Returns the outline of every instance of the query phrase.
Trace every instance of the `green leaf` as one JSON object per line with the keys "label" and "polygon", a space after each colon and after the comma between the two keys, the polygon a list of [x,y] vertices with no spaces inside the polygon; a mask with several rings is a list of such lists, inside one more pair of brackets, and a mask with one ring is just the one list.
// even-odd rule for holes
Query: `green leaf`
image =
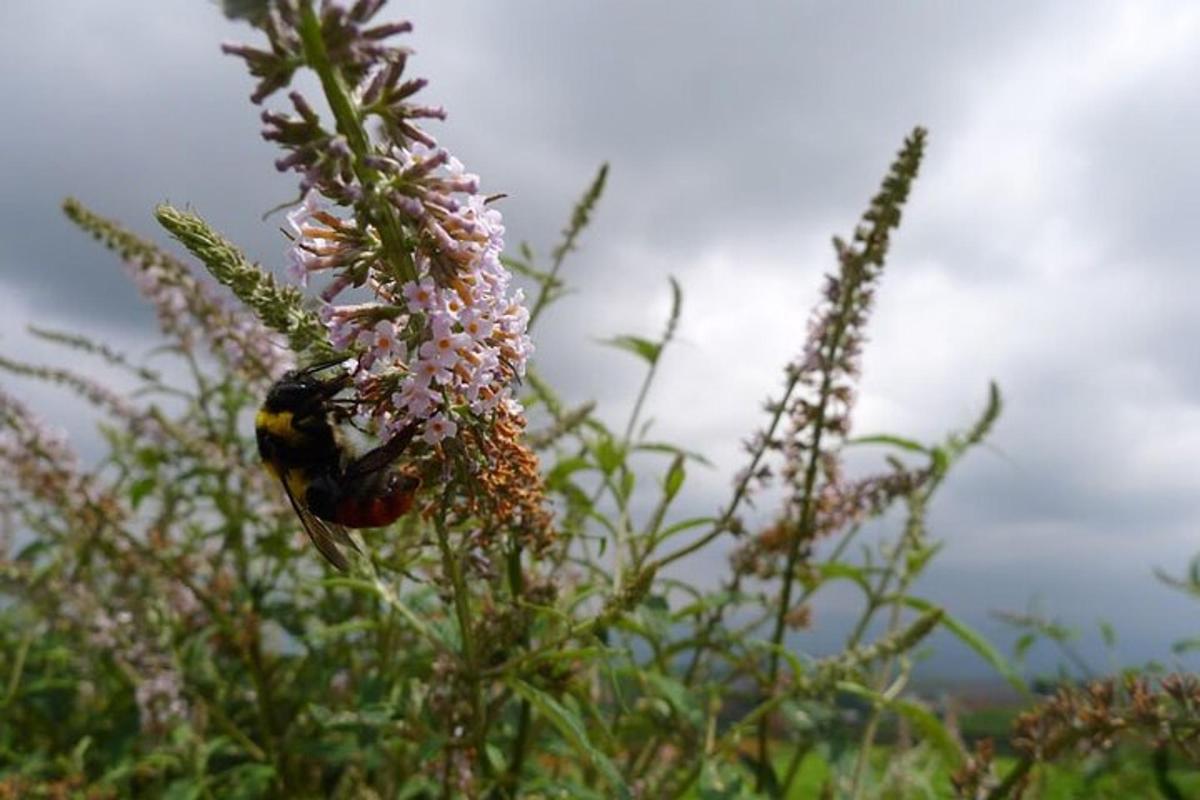
{"label": "green leaf", "polygon": [[690,451],[668,443],[652,442],[640,442],[632,448],[638,452],[659,452],[683,457],[689,460],[698,462],[708,466],[712,466],[712,462],[700,454],[693,451]]}
{"label": "green leaf", "polygon": [[1023,659],[1032,645],[1036,642],[1037,638],[1036,634],[1030,632],[1026,632],[1019,637],[1014,646],[1014,656],[1019,660]]}
{"label": "green leaf", "polygon": [[762,642],[753,642],[752,645],[756,650],[760,648],[769,652],[782,656],[788,663],[788,665],[794,677],[798,679],[808,672],[806,668],[801,662],[798,656],[789,648],[779,644],[764,641]]}
{"label": "green leaf", "polygon": [[598,440],[591,450],[601,471],[607,475],[612,474],[625,460],[625,449],[611,437],[605,436]]}
{"label": "green leaf", "polygon": [[665,499],[669,502],[674,499],[683,485],[686,478],[686,473],[683,463],[683,457],[678,455],[672,463],[664,480],[663,488]]}
{"label": "green leaf", "polygon": [[865,593],[869,594],[873,591],[868,579],[867,571],[860,567],[841,562],[815,564],[814,571],[821,577],[822,581],[843,579],[852,581],[860,587]]}
{"label": "green leaf", "polygon": [[642,670],[639,675],[654,693],[668,702],[676,714],[687,721],[692,726],[698,728],[703,724],[703,713],[685,685],[675,678],[650,670]]}
{"label": "green leaf", "polygon": [[931,450],[932,467],[935,475],[944,475],[950,464],[950,456],[944,448],[940,447],[936,447]]}
{"label": "green leaf", "polygon": [[588,736],[584,723],[576,713],[549,695],[518,679],[510,678],[507,682],[514,692],[530,703],[532,707],[552,724],[574,749],[590,761],[595,768],[600,771],[621,798],[630,798],[630,793],[614,763],[592,744]]}
{"label": "green leaf", "polygon": [[135,455],[138,465],[146,469],[154,469],[165,461],[166,456],[164,452],[156,448],[144,448],[138,450]]}
{"label": "green leaf", "polygon": [[16,555],[15,560],[22,562],[32,562],[36,560],[38,556],[45,552],[50,550],[51,544],[48,539],[38,538],[23,547]]}
{"label": "green leaf", "polygon": [[309,631],[309,636],[316,641],[324,643],[348,635],[377,629],[380,625],[377,621],[369,619],[353,619],[343,622],[328,626],[318,627]]}
{"label": "green leaf", "polygon": [[661,352],[661,345],[657,343],[641,337],[626,335],[621,335],[600,342],[603,344],[627,351],[641,358],[651,365],[655,365]]}
{"label": "green leaf", "polygon": [[862,697],[882,708],[890,710],[908,719],[923,739],[929,743],[951,769],[957,769],[964,757],[962,751],[954,737],[936,716],[924,706],[912,700],[900,698],[890,699],[875,690],[855,682],[841,681],[838,685],[839,690]]}
{"label": "green leaf", "polygon": [[560,494],[566,499],[570,509],[576,509],[591,510],[592,503],[590,495],[575,483],[567,481],[560,485],[547,488],[552,488]]}
{"label": "green leaf", "polygon": [[727,590],[720,590],[699,596],[697,600],[682,607],[673,614],[673,621],[678,621],[705,611],[725,605],[735,605],[750,599],[750,595],[740,592],[731,592]]}
{"label": "green leaf", "polygon": [[641,606],[645,607],[659,613],[668,613],[670,610],[669,602],[666,596],[662,594],[649,594],[641,601]]}
{"label": "green leaf", "polygon": [[955,738],[946,728],[938,717],[923,706],[911,700],[899,699],[890,704],[891,708],[909,720],[917,731],[939,754],[948,767],[956,770],[963,762],[963,754]]}
{"label": "green leaf", "polygon": [[221,0],[222,12],[230,19],[242,19],[256,25],[269,14],[270,4],[269,0]]}
{"label": "green leaf", "polygon": [[659,543],[663,542],[668,538],[674,535],[694,528],[711,525],[717,521],[715,517],[708,516],[704,517],[696,517],[683,520],[672,524],[661,531],[658,538]]}
{"label": "green leaf", "polygon": [[558,460],[547,474],[545,480],[548,488],[557,489],[566,482],[567,478],[576,472],[591,469],[592,465],[588,460],[582,457],[577,456]]}
{"label": "green leaf", "polygon": [[853,438],[846,442],[847,445],[885,445],[911,452],[915,452],[924,454],[929,452],[929,448],[917,441],[898,436],[887,434],[878,434]]}
{"label": "green leaf", "polygon": [[133,509],[136,510],[144,499],[157,485],[157,479],[152,476],[136,481],[129,489],[130,502]]}
{"label": "green leaf", "polygon": [[[711,760],[705,762],[696,791],[695,797],[699,800],[743,800],[760,796],[753,792],[753,786],[749,785],[747,774],[731,765]],[[769,783],[769,787],[778,792],[778,782]],[[754,771],[755,762],[751,761],[747,766],[750,772]]]}
{"label": "green leaf", "polygon": [[924,544],[913,547],[906,556],[907,573],[911,576],[917,576],[922,572],[929,562],[942,548],[945,543],[939,542]]}
{"label": "green leaf", "polygon": [[[943,611],[941,624],[992,666],[1006,681],[1021,693],[1026,695],[1030,692],[1025,681],[1017,671],[986,638],[955,617]],[[905,597],[903,602],[911,607],[926,612],[941,608],[925,599],[914,597]]]}
{"label": "green leaf", "polygon": [[674,276],[669,276],[669,281],[672,295],[670,312],[666,331],[663,337],[664,344],[673,338],[681,314],[683,297],[681,285]]}
{"label": "green leaf", "polygon": [[526,261],[507,256],[502,256],[501,259],[502,264],[511,270],[534,280],[539,284],[548,285],[556,281],[552,275],[546,271],[540,270],[532,266]]}
{"label": "green leaf", "polygon": [[1200,636],[1179,641],[1172,645],[1172,652],[1176,654],[1182,654],[1195,651],[1200,650]]}
{"label": "green leaf", "polygon": [[507,763],[505,755],[498,745],[490,742],[485,745],[485,751],[489,765],[494,773],[498,774],[502,774],[507,767]]}
{"label": "green leaf", "polygon": [[193,800],[199,797],[204,788],[202,783],[190,777],[186,777],[177,779],[167,786],[162,795],[163,800]]}
{"label": "green leaf", "polygon": [[621,497],[624,502],[627,502],[633,493],[636,483],[636,474],[632,471],[624,471],[620,478],[619,491]]}
{"label": "green leaf", "polygon": [[224,772],[221,776],[227,787],[220,790],[220,796],[236,800],[255,800],[266,795],[270,789],[271,784],[275,778],[275,767],[269,764],[249,763],[234,767]]}
{"label": "green leaf", "polygon": [[1106,621],[1100,620],[1099,626],[1103,641],[1108,648],[1113,648],[1116,643],[1116,633],[1114,627]]}

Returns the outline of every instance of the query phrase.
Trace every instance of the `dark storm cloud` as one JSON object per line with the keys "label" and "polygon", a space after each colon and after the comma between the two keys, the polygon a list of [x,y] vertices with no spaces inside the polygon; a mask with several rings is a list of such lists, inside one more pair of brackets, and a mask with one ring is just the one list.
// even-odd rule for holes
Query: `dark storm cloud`
{"label": "dark storm cloud", "polygon": [[902,136],[917,123],[939,126],[955,115],[973,64],[994,54],[1017,31],[1038,23],[1038,4],[969,7],[964,4],[845,6],[776,2],[746,5],[678,2],[569,4],[546,2],[486,6],[469,15],[443,4],[415,4],[419,37],[456,42],[452,49],[422,48],[422,66],[438,77],[431,91],[456,92],[464,79],[477,85],[469,112],[455,104],[456,137],[488,163],[493,180],[505,178],[552,196],[553,203],[535,217],[560,216],[564,176],[579,181],[603,158],[615,162],[609,217],[631,235],[684,257],[702,251],[707,240],[743,229],[790,227],[811,214],[856,213]]}
{"label": "dark storm cloud", "polygon": [[289,185],[276,178],[270,164],[274,151],[258,138],[256,113],[244,100],[249,85],[240,66],[217,52],[218,42],[235,31],[209,4],[49,4],[20,2],[6,5],[6,23],[0,30],[0,44],[16,66],[0,86],[6,121],[0,136],[0,155],[5,181],[0,218],[0,256],[4,283],[26,289],[40,308],[62,308],[73,296],[81,299],[68,313],[95,321],[127,321],[142,327],[148,319],[111,260],[57,212],[63,198],[73,194],[104,215],[118,218],[141,235],[162,238],[151,216],[154,205],[164,201],[193,204],[217,225],[252,248],[276,257],[281,248],[257,216],[279,201]]}
{"label": "dark storm cloud", "polygon": [[[451,118],[433,132],[483,178],[485,191],[502,191],[510,243],[527,239],[544,255],[600,162],[613,164],[608,191],[566,274],[578,291],[547,312],[537,330],[539,368],[574,402],[597,398],[605,420],[621,426],[641,377],[632,358],[594,343],[615,333],[658,334],[668,309],[667,274],[676,274],[685,286],[684,318],[648,405],[658,437],[688,442],[719,465],[692,469],[679,512],[711,513],[741,461],[737,443],[763,422],[759,403],[779,386],[780,367],[800,349],[807,312],[832,261],[828,236],[849,232],[904,135],[915,123],[931,126],[930,150],[884,279],[866,356],[858,432],[893,431],[932,440],[971,422],[991,377],[1000,380],[1009,403],[989,450],[975,453],[946,487],[933,518],[934,533],[950,540],[925,592],[991,631],[988,608],[1022,608],[1034,594],[1063,615],[1108,616],[1129,634],[1129,657],[1162,653],[1187,609],[1149,579],[1152,566],[1178,564],[1195,546],[1200,517],[1193,466],[1200,457],[1194,226],[1200,25],[1190,3],[968,3],[879,4],[632,2],[449,3],[421,0],[391,6],[414,21],[412,72],[431,79],[427,100],[447,105]],[[241,64],[216,52],[220,40],[254,38],[207,3],[46,3],[18,0],[7,3],[0,45],[16,67],[1,84],[0,278],[5,290],[0,345],[10,353],[30,320],[98,331],[135,351],[152,347],[151,318],[112,261],[59,216],[57,206],[68,193],[160,240],[149,213],[157,202],[189,203],[268,266],[282,261],[278,217],[262,223],[258,215],[292,195],[295,182],[274,172]],[[703,555],[693,570],[714,583],[725,566],[722,552]]]}

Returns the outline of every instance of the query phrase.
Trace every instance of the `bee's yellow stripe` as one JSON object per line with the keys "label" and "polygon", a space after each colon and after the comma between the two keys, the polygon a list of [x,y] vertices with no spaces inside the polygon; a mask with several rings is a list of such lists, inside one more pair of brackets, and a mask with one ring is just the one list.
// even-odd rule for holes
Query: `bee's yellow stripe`
{"label": "bee's yellow stripe", "polygon": [[255,421],[256,427],[282,439],[289,439],[295,436],[296,432],[292,425],[293,415],[292,411],[270,412],[261,408],[257,413]]}
{"label": "bee's yellow stripe", "polygon": [[302,505],[307,505],[306,499],[307,495],[308,481],[302,470],[296,469],[287,469],[285,479],[292,496]]}

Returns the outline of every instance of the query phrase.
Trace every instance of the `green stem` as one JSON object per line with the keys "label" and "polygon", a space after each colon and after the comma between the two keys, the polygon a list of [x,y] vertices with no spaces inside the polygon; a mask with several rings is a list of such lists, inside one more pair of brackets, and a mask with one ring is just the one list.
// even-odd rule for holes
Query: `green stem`
{"label": "green stem", "polygon": [[[528,698],[522,698],[519,707],[518,726],[505,778],[506,790],[509,797],[516,797],[516,790],[520,783],[521,772],[529,742],[532,717],[532,708]],[[508,561],[508,576],[513,603],[521,602],[523,594],[523,576],[521,570],[521,543],[514,538]],[[529,645],[528,627],[521,630],[520,643],[523,648],[527,649]]]}
{"label": "green stem", "polygon": [[543,310],[555,298],[551,295],[559,285],[557,277],[567,254],[574,250],[577,239],[587,225],[591,211],[600,197],[607,177],[608,167],[607,163],[602,165],[593,181],[575,208],[561,243],[553,250],[553,262],[550,272],[539,283],[539,292],[530,313],[527,330],[531,329]]}
{"label": "green stem", "polygon": [[1026,755],[1011,769],[1002,782],[993,788],[986,796],[986,800],[999,800],[1010,795],[1013,790],[1025,777],[1035,764],[1034,759]]}
{"label": "green stem", "polygon": [[444,569],[450,578],[453,590],[453,601],[461,635],[463,656],[471,689],[473,713],[472,736],[478,761],[485,776],[490,772],[490,762],[486,755],[487,718],[481,671],[474,639],[470,607],[470,594],[463,575],[461,562],[451,547],[445,523],[445,509],[449,507],[450,493],[448,488],[443,494],[442,513],[438,516],[435,526]]}
{"label": "green stem", "polygon": [[[556,250],[553,264],[545,280],[540,282],[539,293],[531,309],[526,328],[527,332],[531,329],[550,300],[550,292],[558,286],[557,276],[565,260],[565,257],[569,251],[569,247],[563,246]],[[567,243],[573,244],[574,237],[568,237]]]}
{"label": "green stem", "polygon": [[23,636],[18,648],[6,689],[3,706],[7,706],[13,700],[19,688],[27,656],[35,637],[32,628]]}
{"label": "green stem", "polygon": [[[809,752],[811,743],[809,740],[801,739],[798,743],[787,768],[783,782],[783,792],[785,796],[790,795],[790,789],[798,773],[805,756]],[[856,525],[844,535],[828,558],[826,563],[837,563],[847,547],[856,537],[862,526]],[[821,584],[816,583],[807,586],[797,601],[797,605],[802,605],[816,592]]]}
{"label": "green stem", "polygon": [[[703,548],[718,536],[726,531],[734,515],[745,497],[754,474],[778,428],[788,403],[798,384],[798,376],[794,375],[789,379],[782,397],[775,409],[764,436],[753,453],[749,466],[735,488],[734,494],[729,504],[707,533],[685,546],[656,560],[651,566],[656,571]],[[728,603],[723,603],[713,610],[705,625],[684,676],[685,685],[691,686],[702,659],[703,652],[711,646],[712,639],[711,634],[720,623],[728,607]],[[643,754],[651,753],[659,747],[665,737],[658,733],[643,750]],[[740,576],[736,576],[730,595],[736,594]]]}
{"label": "green stem", "polygon": [[656,374],[659,358],[655,358],[648,369],[641,385],[625,429],[622,439],[623,447],[628,447],[635,427],[638,420],[650,387]]}
{"label": "green stem", "polygon": [[[335,119],[338,132],[344,136],[353,155],[352,169],[365,190],[378,186],[382,181],[377,171],[368,166],[366,159],[371,153],[371,142],[365,130],[351,93],[341,73],[330,59],[323,39],[320,21],[310,0],[301,3],[299,31],[307,64],[318,76],[327,101]],[[380,201],[371,207],[372,220],[379,234],[387,260],[399,270],[400,278],[405,281],[417,279],[404,227],[386,201]]]}
{"label": "green stem", "polygon": [[[915,576],[908,568],[898,569],[902,555],[918,544],[922,537],[925,505],[936,483],[927,488],[917,488],[910,497],[910,512],[904,533],[891,554],[886,568],[847,646],[855,647],[874,614],[885,602],[885,598],[890,597],[891,611],[888,622],[888,634],[899,629],[903,599]],[[870,753],[882,717],[883,707],[878,702],[873,707],[862,737],[853,774],[851,796],[852,800],[860,798],[864,789]],[[896,659],[892,654],[883,663],[877,673],[873,688],[881,693],[887,685]],[[897,581],[897,591],[889,594],[888,589],[894,575]]]}
{"label": "green stem", "polygon": [[[835,325],[824,354],[824,367],[813,426],[813,435],[806,467],[802,492],[800,520],[792,538],[782,578],[783,584],[773,632],[770,641],[772,645],[768,668],[767,691],[774,692],[780,664],[780,652],[786,627],[787,615],[790,609],[795,570],[804,544],[811,540],[811,532],[814,524],[816,504],[812,501],[817,477],[828,404],[834,377],[834,367],[843,336],[848,326],[848,307],[858,286],[857,275],[844,277]],[[768,732],[769,718],[764,717],[759,724],[757,737],[759,761],[758,790],[763,791],[766,785],[768,772],[774,769],[770,766]]]}

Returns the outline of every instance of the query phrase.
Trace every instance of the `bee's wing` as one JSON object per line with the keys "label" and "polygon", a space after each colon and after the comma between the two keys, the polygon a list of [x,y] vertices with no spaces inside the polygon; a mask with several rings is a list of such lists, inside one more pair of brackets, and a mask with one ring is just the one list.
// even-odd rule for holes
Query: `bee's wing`
{"label": "bee's wing", "polygon": [[289,500],[309,538],[324,558],[340,571],[346,572],[349,568],[349,562],[339,548],[339,544],[348,545],[357,551],[357,546],[341,525],[327,522],[317,517],[301,502],[295,498],[285,475],[282,483]]}
{"label": "bee's wing", "polygon": [[371,450],[352,462],[346,467],[345,476],[347,480],[357,480],[386,468],[401,455],[411,442],[420,424],[419,420],[410,423],[385,443]]}

